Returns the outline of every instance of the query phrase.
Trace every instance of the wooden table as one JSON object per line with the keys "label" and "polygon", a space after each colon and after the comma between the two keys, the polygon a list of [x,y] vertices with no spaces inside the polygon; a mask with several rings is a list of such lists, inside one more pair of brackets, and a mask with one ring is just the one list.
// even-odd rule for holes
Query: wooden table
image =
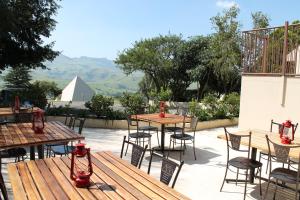
{"label": "wooden table", "polygon": [[[281,144],[280,140],[279,133],[271,132],[262,130],[254,129],[252,130],[248,130],[235,132],[234,134],[243,135],[248,135],[250,131],[251,133],[251,149],[252,147],[251,154],[251,159],[252,159],[256,160],[257,154],[257,149],[261,150],[262,151],[268,152],[268,148],[267,141],[265,135],[268,135],[271,141]],[[300,148],[292,148],[290,151],[289,156],[292,158],[298,159],[299,158]],[[295,138],[295,140],[289,146],[293,145],[294,146],[299,146],[300,144],[300,138]],[[243,145],[248,146],[249,144],[248,138],[242,138],[241,143]],[[253,183],[254,179],[254,170],[250,170],[250,182]],[[220,139],[222,139],[226,140],[226,138],[225,133],[221,135],[216,136]],[[273,145],[270,145],[271,151],[275,151],[273,149]]]}
{"label": "wooden table", "polygon": [[[83,140],[84,137],[76,133],[72,130],[60,122],[45,122],[44,134],[35,134],[32,128],[32,123],[8,123],[0,126],[0,149],[8,149],[12,148],[29,146],[33,147],[30,152],[30,159],[33,160],[35,156],[34,153],[34,146],[40,146],[46,144],[58,143],[79,140]],[[43,153],[41,149],[39,152],[39,158],[43,158]]]}
{"label": "wooden table", "polygon": [[11,107],[3,107],[1,108],[0,109],[0,116],[9,116],[17,114],[28,113],[36,112],[39,108],[37,107],[30,108],[26,109],[21,109],[20,111],[14,112]]}
{"label": "wooden table", "polygon": [[[133,119],[135,116],[137,120],[143,121],[156,123],[161,124],[161,149],[160,149],[164,155],[165,147],[165,125],[170,124],[172,124],[183,123],[184,119],[184,116],[172,114],[165,114],[165,118],[159,117],[159,113],[155,113],[153,114],[146,114],[134,115]],[[186,117],[186,121],[188,121],[191,119],[187,118]]]}
{"label": "wooden table", "polygon": [[92,155],[92,160],[94,173],[91,177],[92,185],[88,188],[76,188],[70,178],[70,157],[59,157],[33,161],[16,163],[8,165],[8,173],[11,184],[14,197],[15,200],[34,199],[87,199],[136,199],[171,199],[189,199],[172,188],[167,186],[126,161],[121,159],[110,152],[99,152]]}

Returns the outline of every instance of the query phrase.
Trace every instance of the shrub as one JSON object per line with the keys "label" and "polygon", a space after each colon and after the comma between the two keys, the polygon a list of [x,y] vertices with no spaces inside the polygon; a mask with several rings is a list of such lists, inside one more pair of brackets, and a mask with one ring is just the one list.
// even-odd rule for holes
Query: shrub
{"label": "shrub", "polygon": [[224,102],[228,107],[228,111],[231,117],[238,117],[239,115],[240,99],[240,95],[238,93],[235,92],[225,95],[223,100]]}
{"label": "shrub", "polygon": [[114,101],[113,98],[109,97],[106,97],[102,95],[98,94],[99,95],[94,95],[91,100],[92,101],[86,102],[85,106],[92,112],[98,116],[96,117],[107,116],[111,115],[111,114],[113,110],[112,107],[114,105]]}
{"label": "shrub", "polygon": [[146,106],[143,98],[142,95],[138,94],[139,93],[134,93],[132,94],[124,92],[123,94],[124,95],[120,97],[120,102],[123,107],[124,107],[125,111],[125,113],[129,115],[132,114],[143,113],[145,109],[145,105]]}

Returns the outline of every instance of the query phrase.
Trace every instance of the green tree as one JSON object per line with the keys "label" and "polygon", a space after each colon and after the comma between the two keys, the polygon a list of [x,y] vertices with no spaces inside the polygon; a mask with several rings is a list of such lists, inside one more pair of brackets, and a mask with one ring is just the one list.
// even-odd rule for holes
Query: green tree
{"label": "green tree", "polygon": [[104,96],[99,94],[97,94],[92,97],[91,101],[87,102],[86,102],[85,106],[91,110],[91,111],[97,115],[97,117],[106,116],[111,116],[111,115],[113,111],[112,106],[114,105],[114,101],[113,98]]}
{"label": "green tree", "polygon": [[213,57],[212,62],[214,69],[213,77],[210,78],[210,82],[209,84],[212,89],[216,91],[220,94],[227,93],[234,91],[239,91],[241,78],[240,72],[241,66],[241,52],[240,23],[236,20],[239,13],[239,9],[234,6],[229,9],[224,11],[222,15],[220,13],[216,16],[211,18],[212,25],[216,31],[212,36],[212,41],[211,45]]}
{"label": "green tree", "polygon": [[41,89],[48,98],[53,99],[54,99],[62,93],[62,89],[58,87],[57,82],[56,84],[53,80],[52,82],[50,81],[40,81],[38,80],[31,84],[36,87],[41,88]]}
{"label": "green tree", "polygon": [[51,32],[55,27],[56,22],[53,17],[56,13],[59,6],[58,5],[55,0],[37,0],[33,1],[23,0],[1,0],[0,4],[0,72],[8,67],[16,68],[23,67],[34,68],[39,67],[46,68],[46,66],[42,63],[48,60],[52,60],[60,53],[52,50],[53,45],[54,43],[45,44],[42,38],[49,38]]}
{"label": "green tree", "polygon": [[5,84],[6,87],[9,88],[21,88],[26,89],[24,88],[29,88],[31,84],[30,83],[31,79],[30,70],[28,67],[24,66],[20,66],[17,68],[11,68],[7,74],[3,77]]}
{"label": "green tree", "polygon": [[145,107],[146,105],[144,101],[143,97],[141,94],[137,93],[129,94],[131,93],[124,92],[120,99],[121,106],[122,105],[125,109],[125,113],[129,115],[131,114],[135,114],[142,113],[145,111]]}
{"label": "green tree", "polygon": [[251,13],[253,26],[254,29],[263,28],[267,28],[269,25],[270,18],[265,14],[260,11],[253,13]]}
{"label": "green tree", "polygon": [[148,89],[154,90],[159,93],[161,89],[166,89],[171,88],[174,100],[184,96],[185,89],[189,86],[190,82],[186,67],[178,62],[178,56],[177,54],[178,50],[184,42],[180,36],[174,35],[167,35],[165,36],[160,36],[135,42],[132,48],[124,50],[118,57],[115,62],[120,65],[120,68],[128,75],[136,71],[142,71],[145,75],[140,86],[142,86],[142,91],[146,92],[145,88]]}

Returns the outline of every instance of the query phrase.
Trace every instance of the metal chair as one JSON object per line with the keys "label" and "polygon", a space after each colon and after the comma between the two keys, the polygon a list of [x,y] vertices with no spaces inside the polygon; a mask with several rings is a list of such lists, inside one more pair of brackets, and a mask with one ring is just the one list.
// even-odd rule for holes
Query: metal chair
{"label": "metal chair", "polygon": [[[255,160],[250,159],[251,134],[251,131],[249,134],[245,135],[240,135],[229,133],[225,127],[224,128],[226,138],[227,148],[227,159],[225,175],[223,181],[220,191],[221,192],[223,187],[226,180],[227,173],[230,166],[236,168],[236,170],[237,168],[235,181],[237,185],[238,180],[239,170],[245,170],[245,174],[243,174],[247,177],[241,182],[245,182],[244,193],[244,200],[246,197],[246,193],[248,178],[248,173],[250,169],[258,169],[259,171],[259,179],[260,191],[260,195],[262,195],[261,188],[261,171],[262,163],[259,162]],[[230,152],[231,150],[239,152],[243,152],[247,154],[247,157],[240,157],[230,158]],[[241,140],[243,139],[248,139],[248,147],[244,149],[241,148]]]}
{"label": "metal chair", "polygon": [[[279,135],[280,131],[282,127],[282,124],[277,122],[274,122],[273,118],[271,121],[270,132],[274,132],[273,131]],[[259,156],[259,161],[260,163],[262,158],[263,159],[267,161],[266,170],[266,175],[268,170],[269,164],[269,156],[267,151],[260,151]],[[287,164],[290,166],[292,165],[288,164],[290,163],[294,164],[298,162],[292,160]],[[295,132],[297,129],[298,123],[294,124],[293,124],[295,128]],[[278,129],[278,133],[275,129],[275,132],[273,126],[276,126]],[[270,160],[274,160],[274,155],[273,157],[271,156],[272,159]]]}
{"label": "metal chair", "polygon": [[[273,178],[275,179],[275,189],[273,199],[275,199],[276,198],[277,186],[283,186],[287,187],[286,183],[291,184],[295,184],[296,188],[294,189],[296,194],[296,198],[295,199],[297,200],[299,195],[298,187],[300,179],[299,178],[299,171],[300,167],[299,166],[299,161],[298,164],[298,169],[297,171],[286,168],[284,168],[284,164],[288,164],[289,160],[289,153],[292,148],[299,148],[300,146],[288,145],[284,145],[276,143],[273,141],[269,139],[268,135],[266,135],[267,144],[268,144],[269,166],[269,173],[268,182],[266,190],[264,197],[264,200],[267,196],[268,190],[269,189],[270,179]],[[273,163],[275,161],[282,164],[283,167],[279,167],[274,169],[272,169],[272,164],[271,159],[274,158],[274,159]],[[272,153],[271,149],[271,143],[274,150]],[[282,184],[279,184],[278,181],[282,181]],[[299,157],[300,159],[300,154]]]}
{"label": "metal chair", "polygon": [[[141,146],[140,144],[142,141],[143,145],[142,146],[144,147],[145,142],[148,142],[148,147],[152,148],[151,147],[151,139],[152,135],[149,133],[144,132],[139,130],[139,124],[137,118],[132,119],[131,116],[128,116],[127,118],[128,132],[127,141],[130,142],[130,140],[134,140],[134,143]],[[136,129],[132,133],[131,127],[136,127]],[[128,142],[127,145],[127,149],[126,147],[125,155],[126,155],[128,148]]]}
{"label": "metal chair", "polygon": [[[165,131],[166,133],[169,132],[176,134],[174,133],[178,132],[183,131],[182,126],[178,126],[176,123],[174,126],[169,126],[165,127]],[[187,111],[186,109],[182,109],[181,113],[179,113],[179,108],[177,108],[177,110],[176,114],[180,114],[184,116],[185,118],[186,116]]]}
{"label": "metal chair", "polygon": [[[61,156],[66,155],[70,153],[74,150],[75,146],[74,148],[72,141],[70,146],[69,144],[68,146],[68,142],[60,144],[54,144],[50,146],[50,152],[52,152],[53,156],[59,155]],[[85,118],[74,118],[74,122],[73,120],[71,124],[70,123],[72,129],[74,129],[76,121],[80,121],[79,122],[78,132],[77,133],[81,135],[82,133],[83,127],[85,122]],[[50,157],[50,153],[48,156]]]}
{"label": "metal chair", "polygon": [[136,144],[132,143],[128,141],[126,141],[126,136],[124,136],[122,146],[120,157],[123,158],[123,154],[125,145],[125,143],[132,146],[131,163],[131,164],[140,169],[145,153],[148,147],[148,145],[144,146],[146,147],[144,148]]}
{"label": "metal chair", "polygon": [[[174,148],[174,144],[176,144],[176,140],[179,140],[180,142],[181,147],[180,152],[180,160],[181,162],[182,154],[182,146],[184,145],[183,153],[184,153],[184,149],[186,149],[186,144],[189,144],[185,141],[191,141],[191,144],[193,144],[194,157],[196,161],[195,143],[195,135],[196,129],[198,122],[198,117],[192,117],[191,120],[189,129],[193,132],[193,135],[187,134],[185,130],[186,126],[185,128],[186,121],[185,123],[185,118],[184,116],[183,124],[179,132],[175,131],[175,133],[170,136],[170,139],[169,148],[171,148],[171,142],[173,145],[173,150]],[[169,153],[168,151],[168,155],[169,157]]]}
{"label": "metal chair", "polygon": [[[151,152],[148,169],[148,174],[150,174],[151,167],[152,161],[153,156],[156,156],[162,159],[162,164],[161,168],[160,181],[165,184],[168,185],[169,185],[171,181],[174,174],[175,174],[171,187],[174,188],[175,185],[179,174],[184,163],[184,161],[181,161],[179,164],[162,156],[158,154],[154,153],[154,149],[152,149]],[[177,167],[177,172],[175,173],[176,169]]]}

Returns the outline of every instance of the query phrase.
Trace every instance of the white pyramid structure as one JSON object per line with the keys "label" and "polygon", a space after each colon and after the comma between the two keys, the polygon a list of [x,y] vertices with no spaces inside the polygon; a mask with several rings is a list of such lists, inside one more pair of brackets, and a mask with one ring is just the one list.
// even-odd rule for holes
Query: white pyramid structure
{"label": "white pyramid structure", "polygon": [[86,101],[84,102],[91,100],[91,99],[95,93],[79,76],[77,76],[63,89],[61,97],[61,101]]}

